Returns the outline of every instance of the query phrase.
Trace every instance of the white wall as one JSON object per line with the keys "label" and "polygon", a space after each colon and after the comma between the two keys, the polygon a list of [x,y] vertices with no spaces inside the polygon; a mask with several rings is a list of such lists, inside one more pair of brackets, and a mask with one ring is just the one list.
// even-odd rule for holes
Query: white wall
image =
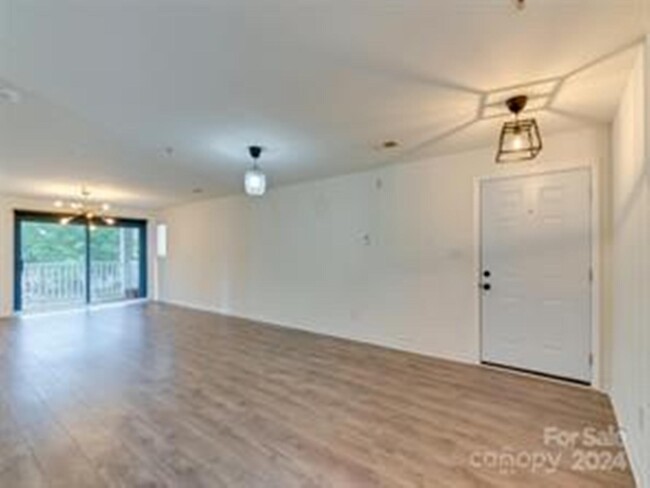
{"label": "white wall", "polygon": [[650,150],[650,100],[648,96],[650,79],[649,50],[647,45],[645,50],[641,49],[620,104],[612,129],[612,199],[613,203],[612,254],[612,363],[611,394],[619,420],[626,432],[629,450],[634,462],[638,480],[645,479],[645,486],[650,486],[650,259],[650,182],[649,178]]}
{"label": "white wall", "polygon": [[161,299],[173,302],[457,360],[475,362],[478,358],[479,344],[475,258],[475,178],[501,173],[544,171],[561,167],[594,166],[597,174],[608,153],[606,130],[590,129],[574,133],[546,136],[543,156],[533,164],[495,166],[494,148],[394,166],[362,173],[274,189],[261,199],[251,200],[242,195],[201,202],[168,209],[161,217],[169,224],[169,256],[160,265]]}
{"label": "white wall", "polygon": [[[18,198],[0,195],[0,317],[5,317],[13,314],[14,248],[14,210],[40,211],[54,211],[53,202],[49,201]],[[149,258],[148,271],[148,295],[156,298],[157,280],[154,255],[155,251],[155,213],[137,209],[121,208],[114,208],[112,213],[116,216],[127,218],[140,218],[148,220],[148,254]]]}

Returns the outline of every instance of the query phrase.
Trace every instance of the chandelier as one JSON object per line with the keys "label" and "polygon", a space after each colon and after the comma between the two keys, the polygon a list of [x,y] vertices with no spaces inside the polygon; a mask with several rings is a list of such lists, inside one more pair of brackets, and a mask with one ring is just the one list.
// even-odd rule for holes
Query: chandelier
{"label": "chandelier", "polygon": [[106,215],[110,208],[110,204],[96,202],[91,199],[91,192],[86,188],[82,186],[80,199],[68,201],[58,200],[54,202],[54,206],[59,209],[65,209],[66,213],[68,211],[72,214],[62,216],[59,220],[60,225],[67,225],[76,221],[82,221],[93,230],[96,228],[97,224],[114,225],[115,219]]}

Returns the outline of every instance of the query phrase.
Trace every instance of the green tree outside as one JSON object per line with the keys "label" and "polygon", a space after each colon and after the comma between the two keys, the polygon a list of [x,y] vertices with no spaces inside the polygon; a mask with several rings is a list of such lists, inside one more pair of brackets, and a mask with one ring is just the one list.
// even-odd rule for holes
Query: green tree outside
{"label": "green tree outside", "polygon": [[[85,259],[85,227],[80,225],[71,225],[65,226],[55,223],[29,222],[22,222],[22,257],[25,262],[76,262]],[[118,261],[120,257],[120,232],[132,232],[132,229],[128,229],[109,227],[99,227],[91,231],[91,256],[94,261]],[[137,246],[127,246],[132,250],[126,258],[137,259]]]}

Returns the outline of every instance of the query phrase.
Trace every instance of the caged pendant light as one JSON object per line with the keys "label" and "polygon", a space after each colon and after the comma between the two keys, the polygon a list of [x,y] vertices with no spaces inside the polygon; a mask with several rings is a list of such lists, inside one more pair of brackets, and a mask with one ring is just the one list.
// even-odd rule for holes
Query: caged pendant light
{"label": "caged pendant light", "polygon": [[535,159],[542,150],[542,142],[538,125],[534,118],[526,119],[520,119],[519,115],[525,107],[529,97],[523,95],[508,98],[505,103],[509,110],[514,116],[514,120],[505,122],[501,131],[498,150],[496,157],[496,163],[502,163],[515,162]]}

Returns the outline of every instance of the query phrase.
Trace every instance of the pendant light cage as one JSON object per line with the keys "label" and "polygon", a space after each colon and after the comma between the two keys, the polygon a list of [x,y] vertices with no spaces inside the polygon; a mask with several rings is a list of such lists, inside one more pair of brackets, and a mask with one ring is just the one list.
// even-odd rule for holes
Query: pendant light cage
{"label": "pendant light cage", "polygon": [[525,119],[519,119],[519,114],[524,108],[527,102],[527,97],[522,95],[508,99],[506,102],[507,107],[514,115],[514,120],[505,122],[501,131],[496,159],[496,163],[501,163],[518,162],[535,159],[539,154],[543,147],[542,139],[537,121],[533,118]]}

